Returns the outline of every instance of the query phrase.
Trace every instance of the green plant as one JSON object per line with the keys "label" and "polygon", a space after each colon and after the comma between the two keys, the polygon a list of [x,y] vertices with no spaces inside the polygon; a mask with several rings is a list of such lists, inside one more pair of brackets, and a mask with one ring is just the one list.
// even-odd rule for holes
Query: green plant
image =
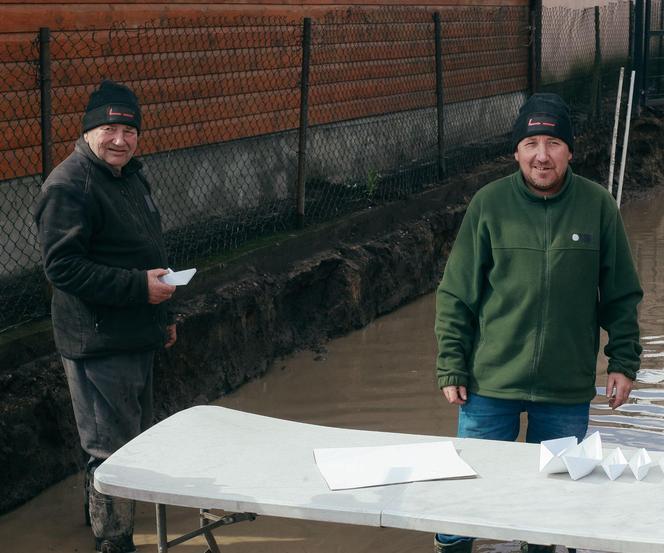
{"label": "green plant", "polygon": [[366,194],[369,199],[373,199],[376,193],[381,180],[381,176],[376,169],[370,169],[367,174],[366,183]]}

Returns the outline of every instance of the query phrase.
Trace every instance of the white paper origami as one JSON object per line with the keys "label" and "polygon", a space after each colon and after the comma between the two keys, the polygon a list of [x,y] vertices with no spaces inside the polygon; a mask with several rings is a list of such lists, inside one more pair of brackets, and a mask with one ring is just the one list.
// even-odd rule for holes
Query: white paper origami
{"label": "white paper origami", "polygon": [[566,451],[562,453],[562,458],[572,480],[577,480],[591,473],[598,464],[602,463],[602,451],[601,438],[599,432],[595,432],[580,443]]}
{"label": "white paper origami", "polygon": [[645,448],[641,448],[632,456],[629,462],[629,466],[637,480],[642,480],[648,473],[651,467],[654,463]]}
{"label": "white paper origami", "polygon": [[620,476],[628,465],[628,463],[623,453],[618,446],[612,453],[605,458],[601,465],[610,480],[615,480]]}
{"label": "white paper origami", "polygon": [[562,473],[568,471],[562,459],[562,454],[571,448],[577,445],[577,438],[573,436],[563,438],[541,441],[540,453],[539,471],[547,474]]}

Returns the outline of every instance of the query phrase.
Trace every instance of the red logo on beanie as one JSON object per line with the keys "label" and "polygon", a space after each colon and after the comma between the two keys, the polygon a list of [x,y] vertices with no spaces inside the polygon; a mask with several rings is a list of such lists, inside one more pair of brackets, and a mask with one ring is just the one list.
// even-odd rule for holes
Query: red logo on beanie
{"label": "red logo on beanie", "polygon": [[550,122],[533,120],[531,117],[528,121],[528,127],[543,125],[541,126],[556,127],[556,123]]}
{"label": "red logo on beanie", "polygon": [[131,119],[134,119],[135,115],[133,113],[120,111],[115,111],[115,109],[120,109],[118,108],[109,107],[108,110],[108,117],[116,116],[120,116]]}

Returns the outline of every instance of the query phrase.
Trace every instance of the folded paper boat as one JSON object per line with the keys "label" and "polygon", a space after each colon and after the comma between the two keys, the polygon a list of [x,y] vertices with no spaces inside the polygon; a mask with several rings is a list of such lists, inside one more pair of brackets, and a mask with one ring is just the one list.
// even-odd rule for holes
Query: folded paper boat
{"label": "folded paper boat", "polygon": [[610,480],[615,480],[623,473],[628,464],[628,463],[621,449],[618,446],[612,453],[608,455],[601,464],[602,467]]}
{"label": "folded paper boat", "polygon": [[562,453],[562,458],[572,480],[577,480],[591,473],[602,461],[602,447],[600,433],[596,431],[577,445]]}
{"label": "folded paper boat", "polygon": [[539,471],[547,474],[562,473],[568,471],[562,459],[562,454],[571,448],[577,445],[577,438],[573,436],[571,437],[565,437],[557,439],[542,441],[540,445],[540,452]]}
{"label": "folded paper boat", "polygon": [[630,458],[629,465],[631,470],[637,480],[642,480],[648,473],[650,468],[654,463],[645,448],[641,448]]}

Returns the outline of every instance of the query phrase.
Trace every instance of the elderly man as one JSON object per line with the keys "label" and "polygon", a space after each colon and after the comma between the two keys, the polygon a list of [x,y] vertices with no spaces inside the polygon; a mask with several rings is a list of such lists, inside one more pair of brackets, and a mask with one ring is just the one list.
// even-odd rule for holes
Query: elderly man
{"label": "elderly man", "polygon": [[[469,205],[437,291],[436,335],[438,342],[437,374],[439,387],[448,402],[459,406],[458,436],[513,441],[519,433],[521,412],[528,413],[527,443],[574,435],[581,441],[587,432],[589,403],[596,394],[595,381],[600,326],[608,332],[609,341],[604,351],[609,359],[606,394],[612,409],[626,402],[641,361],[637,309],[642,293],[619,212],[613,198],[603,187],[573,173],[569,166],[574,144],[568,106],[556,94],[535,94],[523,105],[513,127],[512,144],[519,171],[481,188]],[[436,534],[435,551],[452,553],[472,551],[472,538]],[[529,551],[553,551],[555,546],[522,545]]]}
{"label": "elderly man", "polygon": [[35,215],[38,228],[45,274],[53,287],[52,318],[55,341],[65,369],[82,447],[90,456],[86,472],[86,507],[96,540],[96,549],[105,553],[128,553],[133,551],[133,503],[98,494],[91,484],[94,469],[117,449],[150,425],[152,417],[153,358],[157,349],[172,346],[176,340],[176,329],[167,311],[167,303],[176,288],[158,280],[166,273],[167,261],[162,235],[160,217],[139,163],[134,157],[141,125],[140,106],[134,93],[127,86],[104,80],[91,95],[82,122],[83,133],[70,156],[55,168],[43,185]]}

